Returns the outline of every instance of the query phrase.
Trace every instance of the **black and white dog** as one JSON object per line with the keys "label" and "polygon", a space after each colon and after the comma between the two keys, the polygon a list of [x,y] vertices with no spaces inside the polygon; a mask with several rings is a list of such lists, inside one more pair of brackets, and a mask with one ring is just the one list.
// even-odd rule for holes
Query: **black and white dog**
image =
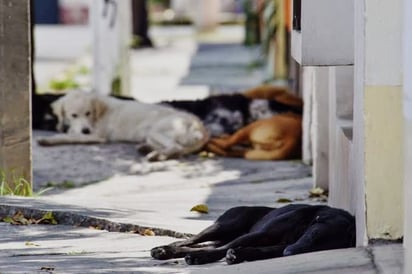
{"label": "black and white dog", "polygon": [[234,264],[242,262],[266,259],[324,250],[355,247],[356,237],[355,218],[347,212],[343,210],[323,205],[292,204],[277,209],[268,207],[248,207],[244,206],[231,208],[218,218],[215,223],[198,234],[187,240],[175,242],[169,245],[156,247],[151,250],[151,256],[156,259],[163,260],[174,258],[184,258],[188,264],[204,264],[214,262],[225,257],[228,264]]}
{"label": "black and white dog", "polygon": [[292,112],[302,114],[302,108],[291,106],[273,100],[259,99],[250,99],[241,94],[225,94],[221,95],[211,96],[204,99],[196,100],[165,101],[161,103],[193,113],[201,119],[208,130],[211,137],[216,137],[228,134],[232,134],[246,125],[257,120],[268,118],[279,113]]}
{"label": "black and white dog", "polygon": [[[204,99],[196,100],[186,100],[164,101],[159,104],[167,105],[177,109],[183,110],[198,116],[202,121],[209,132],[211,137],[216,137],[228,134],[232,134],[246,125],[257,120],[271,117],[275,114],[287,112],[302,113],[302,108],[286,105],[273,100],[259,99],[250,99],[241,94],[225,94],[221,95],[211,96]],[[32,118],[33,129],[47,130],[56,131],[57,117],[52,111],[51,104],[62,96],[57,94],[41,94],[43,95],[34,94],[32,97]],[[127,100],[133,100],[133,98],[120,96],[114,96],[117,98]]]}

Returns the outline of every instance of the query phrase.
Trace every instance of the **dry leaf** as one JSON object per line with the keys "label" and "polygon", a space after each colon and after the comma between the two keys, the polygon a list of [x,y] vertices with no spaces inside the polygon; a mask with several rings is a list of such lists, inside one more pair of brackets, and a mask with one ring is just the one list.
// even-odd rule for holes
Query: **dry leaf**
{"label": "dry leaf", "polygon": [[55,269],[55,267],[53,266],[44,266],[39,270],[44,271],[54,271]]}
{"label": "dry leaf", "polygon": [[57,223],[57,221],[56,221],[52,212],[46,212],[42,217],[42,218],[36,221],[37,224],[41,223],[42,224],[51,224],[56,225]]}
{"label": "dry leaf", "polygon": [[204,214],[208,213],[209,209],[208,211],[208,206],[204,204],[201,204],[197,205],[193,207],[192,207],[190,211],[195,211],[200,213],[204,213]]}
{"label": "dry leaf", "polygon": [[40,245],[33,242],[27,241],[25,243],[26,246],[40,246]]}
{"label": "dry leaf", "polygon": [[326,194],[325,190],[319,187],[314,187],[316,188],[313,188],[309,191],[310,197],[320,197],[322,195],[326,195]]}
{"label": "dry leaf", "polygon": [[144,230],[142,235],[147,236],[155,236],[155,234],[153,230],[149,229],[146,229]]}
{"label": "dry leaf", "polygon": [[287,198],[280,198],[275,202],[280,203],[290,203],[293,201]]}

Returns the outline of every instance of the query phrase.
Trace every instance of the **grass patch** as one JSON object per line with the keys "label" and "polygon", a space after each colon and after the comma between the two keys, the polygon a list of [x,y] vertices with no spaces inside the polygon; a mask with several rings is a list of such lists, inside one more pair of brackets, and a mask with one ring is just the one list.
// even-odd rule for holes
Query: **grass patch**
{"label": "grass patch", "polygon": [[0,196],[22,196],[31,197],[38,196],[51,189],[50,188],[46,188],[37,192],[33,192],[31,183],[26,180],[23,176],[16,173],[17,172],[10,172],[9,176],[5,171],[1,170],[0,169]]}
{"label": "grass patch", "polygon": [[76,89],[80,87],[80,86],[73,78],[67,77],[69,78],[61,79],[52,79],[49,84],[50,88],[51,88],[54,90],[59,90],[57,91],[71,89]]}

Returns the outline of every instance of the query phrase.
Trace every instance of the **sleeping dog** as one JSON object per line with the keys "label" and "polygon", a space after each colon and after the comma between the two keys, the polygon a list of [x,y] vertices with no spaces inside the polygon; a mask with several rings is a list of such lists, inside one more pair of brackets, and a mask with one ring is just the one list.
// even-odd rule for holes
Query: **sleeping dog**
{"label": "sleeping dog", "polygon": [[160,103],[171,106],[174,108],[183,110],[194,114],[202,120],[209,132],[210,136],[215,137],[231,134],[248,124],[255,121],[268,118],[279,113],[292,112],[301,114],[302,110],[301,106],[289,105],[277,101],[273,99],[249,98],[242,94],[225,94],[221,95],[217,95],[198,100],[190,100],[168,101]]}
{"label": "sleeping dog", "polygon": [[[58,118],[51,107],[52,103],[61,98],[65,94],[56,94],[52,93],[40,94],[32,93],[32,128],[38,130],[57,131]],[[118,99],[127,100],[134,100],[133,98],[124,96],[112,95],[111,96]]]}
{"label": "sleeping dog", "polygon": [[274,100],[281,103],[303,109],[303,100],[297,96],[291,93],[287,87],[280,86],[264,85],[256,86],[241,93],[248,98],[255,99],[261,99]]}
{"label": "sleeping dog", "polygon": [[355,218],[343,210],[322,205],[291,204],[277,209],[268,207],[248,207],[244,206],[231,208],[221,215],[212,225],[190,239],[173,243],[169,245],[156,247],[151,250],[151,256],[156,259],[162,260],[184,257],[187,264],[205,264],[220,260],[225,257],[228,264],[234,264],[242,262],[266,259],[324,250],[353,247],[356,241]]}
{"label": "sleeping dog", "polygon": [[[269,86],[260,86],[253,89],[249,90],[241,94],[227,94],[211,96],[200,100],[190,100],[164,101],[159,104],[170,106],[194,114],[202,121],[212,137],[216,137],[231,134],[248,124],[257,120],[268,118],[275,114],[287,112],[302,113],[301,99],[291,94],[284,88]],[[33,104],[33,129],[52,130],[56,130],[57,117],[53,112],[50,106],[55,100],[59,99],[62,95],[48,94],[42,95],[34,95],[32,100]],[[116,98],[124,100],[134,100],[129,97],[115,96]]]}
{"label": "sleeping dog", "polygon": [[240,157],[251,160],[277,160],[296,159],[300,157],[301,153],[302,125],[302,115],[291,113],[276,114],[270,118],[256,121],[240,129],[232,135],[209,139],[206,149],[218,155],[233,157]]}
{"label": "sleeping dog", "polygon": [[39,144],[46,145],[74,144],[114,142],[132,142],[149,147],[152,151],[148,157],[154,160],[160,160],[192,153],[203,147],[208,138],[208,134],[201,121],[194,115],[165,106],[141,103],[136,101],[122,100],[112,97],[78,91],[72,91],[51,104],[54,114],[58,116],[57,131],[69,133],[38,139]]}

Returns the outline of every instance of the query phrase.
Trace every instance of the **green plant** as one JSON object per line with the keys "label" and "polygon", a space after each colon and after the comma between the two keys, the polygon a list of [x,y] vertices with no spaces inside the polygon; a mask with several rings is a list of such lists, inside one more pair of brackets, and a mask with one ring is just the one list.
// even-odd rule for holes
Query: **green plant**
{"label": "green plant", "polygon": [[26,180],[23,176],[18,174],[14,170],[8,174],[3,170],[0,170],[0,196],[6,196],[4,195],[15,196],[23,196],[30,197],[42,195],[42,194],[51,189],[52,188],[46,188],[41,190],[37,192],[33,192],[31,183]]}
{"label": "green plant", "polygon": [[262,36],[262,46],[263,52],[267,55],[268,55],[271,44],[276,34],[279,25],[278,18],[278,11],[277,4],[276,0],[266,0],[264,6],[263,18],[264,28]]}
{"label": "green plant", "polygon": [[112,90],[111,94],[113,95],[120,96],[121,94],[121,80],[120,76],[116,76],[112,81],[111,86],[111,90]]}
{"label": "green plant", "polygon": [[53,90],[58,90],[75,89],[80,87],[80,86],[73,78],[69,77],[66,78],[61,80],[57,79],[52,79],[49,84],[50,88],[55,89]]}

